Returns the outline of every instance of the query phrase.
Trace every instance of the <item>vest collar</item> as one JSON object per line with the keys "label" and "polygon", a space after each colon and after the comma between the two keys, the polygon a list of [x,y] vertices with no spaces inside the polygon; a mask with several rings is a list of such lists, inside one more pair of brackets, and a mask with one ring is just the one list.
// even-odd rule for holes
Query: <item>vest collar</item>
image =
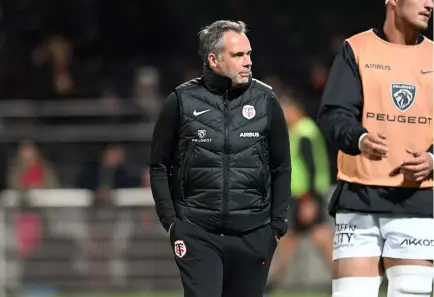
{"label": "vest collar", "polygon": [[233,87],[231,79],[216,73],[210,69],[206,64],[203,67],[202,77],[204,84],[207,89],[213,93],[223,94],[227,91],[231,98],[237,97],[247,90],[250,85],[252,81],[252,76],[249,77],[249,81],[245,84],[240,85]]}
{"label": "vest collar", "polygon": [[[389,42],[389,41],[384,31],[383,26],[384,25],[381,25],[376,28],[373,29],[373,32],[380,38],[387,42]],[[418,34],[418,38],[417,43],[418,44],[422,43],[424,40],[424,36],[422,34]]]}

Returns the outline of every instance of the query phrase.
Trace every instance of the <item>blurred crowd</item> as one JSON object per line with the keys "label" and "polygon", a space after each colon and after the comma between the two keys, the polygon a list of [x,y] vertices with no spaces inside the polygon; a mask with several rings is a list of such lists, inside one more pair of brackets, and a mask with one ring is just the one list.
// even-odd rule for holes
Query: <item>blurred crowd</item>
{"label": "blurred crowd", "polygon": [[[285,83],[297,88],[307,97],[318,97],[324,84],[332,57],[345,37],[358,30],[366,29],[379,23],[369,12],[382,4],[371,6],[363,1],[337,1],[333,7],[325,6],[315,10],[308,1],[267,1],[267,5],[260,1],[254,3],[244,0],[220,1],[218,6],[211,9],[203,1],[187,0],[183,1],[169,0],[162,1],[70,0],[59,1],[51,0],[38,1],[26,0],[4,1],[0,2],[0,98],[32,98],[37,99],[57,98],[129,98],[140,101],[145,100],[148,107],[158,105],[163,97],[180,82],[200,74],[201,65],[197,52],[197,33],[201,27],[218,19],[239,19],[246,22],[250,30],[249,34],[252,44],[255,76],[262,78],[272,75],[280,77]],[[363,4],[366,14],[357,14]]]}
{"label": "blurred crowd", "polygon": [[[10,119],[1,117],[0,128],[25,127],[29,130],[41,124],[51,127],[65,123],[77,126],[88,123],[109,124],[134,123],[151,123],[155,121],[167,95],[180,83],[200,75],[202,64],[197,53],[197,32],[204,26],[218,19],[244,20],[247,24],[253,49],[253,75],[273,87],[278,96],[296,96],[301,98],[307,115],[315,117],[332,60],[345,38],[357,32],[381,25],[385,3],[378,1],[335,1],[332,6],[325,2],[287,1],[269,0],[265,6],[263,1],[223,0],[211,9],[205,1],[187,0],[142,1],[138,0],[121,1],[113,0],[13,0],[0,0],[0,102],[28,99],[37,102],[43,100],[82,102],[83,98],[99,101],[105,108],[114,111],[112,116],[94,118],[77,116],[65,118],[57,116]],[[112,141],[62,144],[52,142],[39,146],[37,137],[31,140],[37,144],[24,143],[28,138],[8,143],[3,153],[7,155],[7,186],[12,188],[27,187],[76,187],[95,188],[97,183],[111,183],[121,186],[137,186],[145,184],[150,142],[150,137],[141,141],[118,144]],[[11,109],[36,109],[39,104],[32,105],[3,107],[3,114]],[[135,110],[137,114],[115,114],[123,105]],[[100,168],[121,166],[115,174],[107,173]],[[330,146],[330,162],[334,164],[335,149]],[[123,163],[125,158],[137,168],[132,169]],[[86,109],[78,102],[76,108]],[[38,165],[27,165],[33,162]]]}
{"label": "blurred crowd", "polygon": [[[98,99],[105,106],[113,110],[128,104],[141,113],[136,117],[117,116],[93,119],[78,116],[65,119],[60,117],[20,119],[13,121],[21,125],[26,122],[30,128],[42,123],[51,126],[68,122],[78,126],[91,120],[100,123],[151,123],[155,121],[164,99],[179,83],[200,75],[202,64],[197,53],[197,32],[204,26],[218,19],[244,20],[247,24],[253,49],[253,74],[273,87],[278,96],[294,95],[302,98],[307,114],[314,118],[333,57],[346,37],[354,33],[381,24],[382,3],[367,3],[363,1],[335,1],[333,6],[318,2],[313,8],[309,1],[267,1],[267,5],[260,1],[224,0],[211,9],[206,2],[191,0],[140,1],[92,0],[37,1],[27,0],[0,0],[0,102],[22,99],[39,100],[76,100],[84,98]],[[140,143],[124,143],[123,147],[116,144],[94,142],[92,150],[81,144],[49,145],[10,143],[7,149],[7,186],[14,188],[75,186],[73,187],[96,188],[96,184],[112,183],[117,186],[140,186],[145,185],[150,138]],[[118,168],[115,173],[108,173],[102,169],[110,166]],[[135,168],[124,165],[125,154]],[[10,120],[2,119],[2,125],[10,125]]]}
{"label": "blurred crowd", "polygon": [[[104,200],[109,198],[108,194],[106,190],[112,189],[149,187],[149,171],[148,167],[142,168],[126,161],[124,148],[119,145],[108,145],[101,153],[99,158],[91,162],[87,162],[82,165],[72,185],[74,188],[86,189],[97,192],[98,197]],[[9,163],[7,167],[7,188],[20,191],[27,191],[33,189],[54,189],[62,187],[54,167],[42,154],[39,148],[33,142],[22,142],[18,148],[16,156]]]}

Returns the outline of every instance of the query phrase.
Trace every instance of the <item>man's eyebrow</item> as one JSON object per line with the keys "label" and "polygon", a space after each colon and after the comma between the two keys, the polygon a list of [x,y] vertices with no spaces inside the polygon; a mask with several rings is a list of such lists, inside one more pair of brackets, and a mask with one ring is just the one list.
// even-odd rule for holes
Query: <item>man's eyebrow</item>
{"label": "man's eyebrow", "polygon": [[253,50],[250,50],[246,52],[240,51],[235,52],[231,53],[233,56],[241,56],[245,54],[250,55],[252,51]]}

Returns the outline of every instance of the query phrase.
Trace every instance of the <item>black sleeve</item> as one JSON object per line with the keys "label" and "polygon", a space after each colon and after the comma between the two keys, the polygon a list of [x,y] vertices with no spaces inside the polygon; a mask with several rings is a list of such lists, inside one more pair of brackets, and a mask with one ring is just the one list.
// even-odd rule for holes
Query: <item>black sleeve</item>
{"label": "black sleeve", "polygon": [[172,92],[167,99],[158,118],[154,128],[151,151],[150,174],[151,187],[157,214],[164,228],[168,230],[173,221],[175,220],[176,216],[171,195],[169,180],[170,170],[172,166],[173,149],[176,147],[177,137],[177,129],[179,121],[178,106],[178,100],[176,94]]}
{"label": "black sleeve", "polygon": [[271,226],[276,236],[280,238],[287,232],[287,228],[288,208],[290,196],[291,175],[290,150],[288,131],[282,108],[276,98],[273,98],[271,105],[271,116],[269,124],[270,129],[269,136],[269,154],[270,160],[272,205],[271,222]]}
{"label": "black sleeve", "polygon": [[348,42],[345,43],[341,51],[336,57],[332,66],[330,73],[323,95],[318,117],[318,122],[319,126],[326,138],[330,141],[340,150],[349,155],[357,155],[361,153],[358,147],[358,142],[361,135],[368,132],[361,124],[363,105],[363,93],[357,64],[355,60],[354,52]]}
{"label": "black sleeve", "polygon": [[427,152],[432,153],[430,154],[434,154],[434,152],[433,145],[432,145],[428,148]]}
{"label": "black sleeve", "polygon": [[313,152],[313,146],[310,140],[311,139],[305,138],[303,137],[300,141],[300,148],[302,157],[306,165],[308,171],[309,177],[309,183],[310,187],[309,192],[310,197],[317,201],[322,198],[320,194],[316,192],[315,187],[315,177],[316,171]]}

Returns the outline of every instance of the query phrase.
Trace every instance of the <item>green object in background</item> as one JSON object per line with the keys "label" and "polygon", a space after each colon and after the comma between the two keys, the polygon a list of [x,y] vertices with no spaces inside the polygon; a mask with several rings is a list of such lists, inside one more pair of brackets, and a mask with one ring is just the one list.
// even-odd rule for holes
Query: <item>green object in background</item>
{"label": "green object in background", "polygon": [[[314,189],[316,193],[324,195],[329,191],[331,183],[330,170],[327,151],[326,144],[321,132],[315,122],[309,118],[304,118],[289,130],[291,151],[291,161],[292,173],[297,173],[292,175],[291,184],[291,192],[293,198],[297,198],[308,193],[310,189]],[[304,138],[308,138],[312,145],[315,168],[315,172],[309,172],[300,148],[300,141]],[[310,185],[311,177],[310,179],[310,174],[314,174],[313,185]]]}

